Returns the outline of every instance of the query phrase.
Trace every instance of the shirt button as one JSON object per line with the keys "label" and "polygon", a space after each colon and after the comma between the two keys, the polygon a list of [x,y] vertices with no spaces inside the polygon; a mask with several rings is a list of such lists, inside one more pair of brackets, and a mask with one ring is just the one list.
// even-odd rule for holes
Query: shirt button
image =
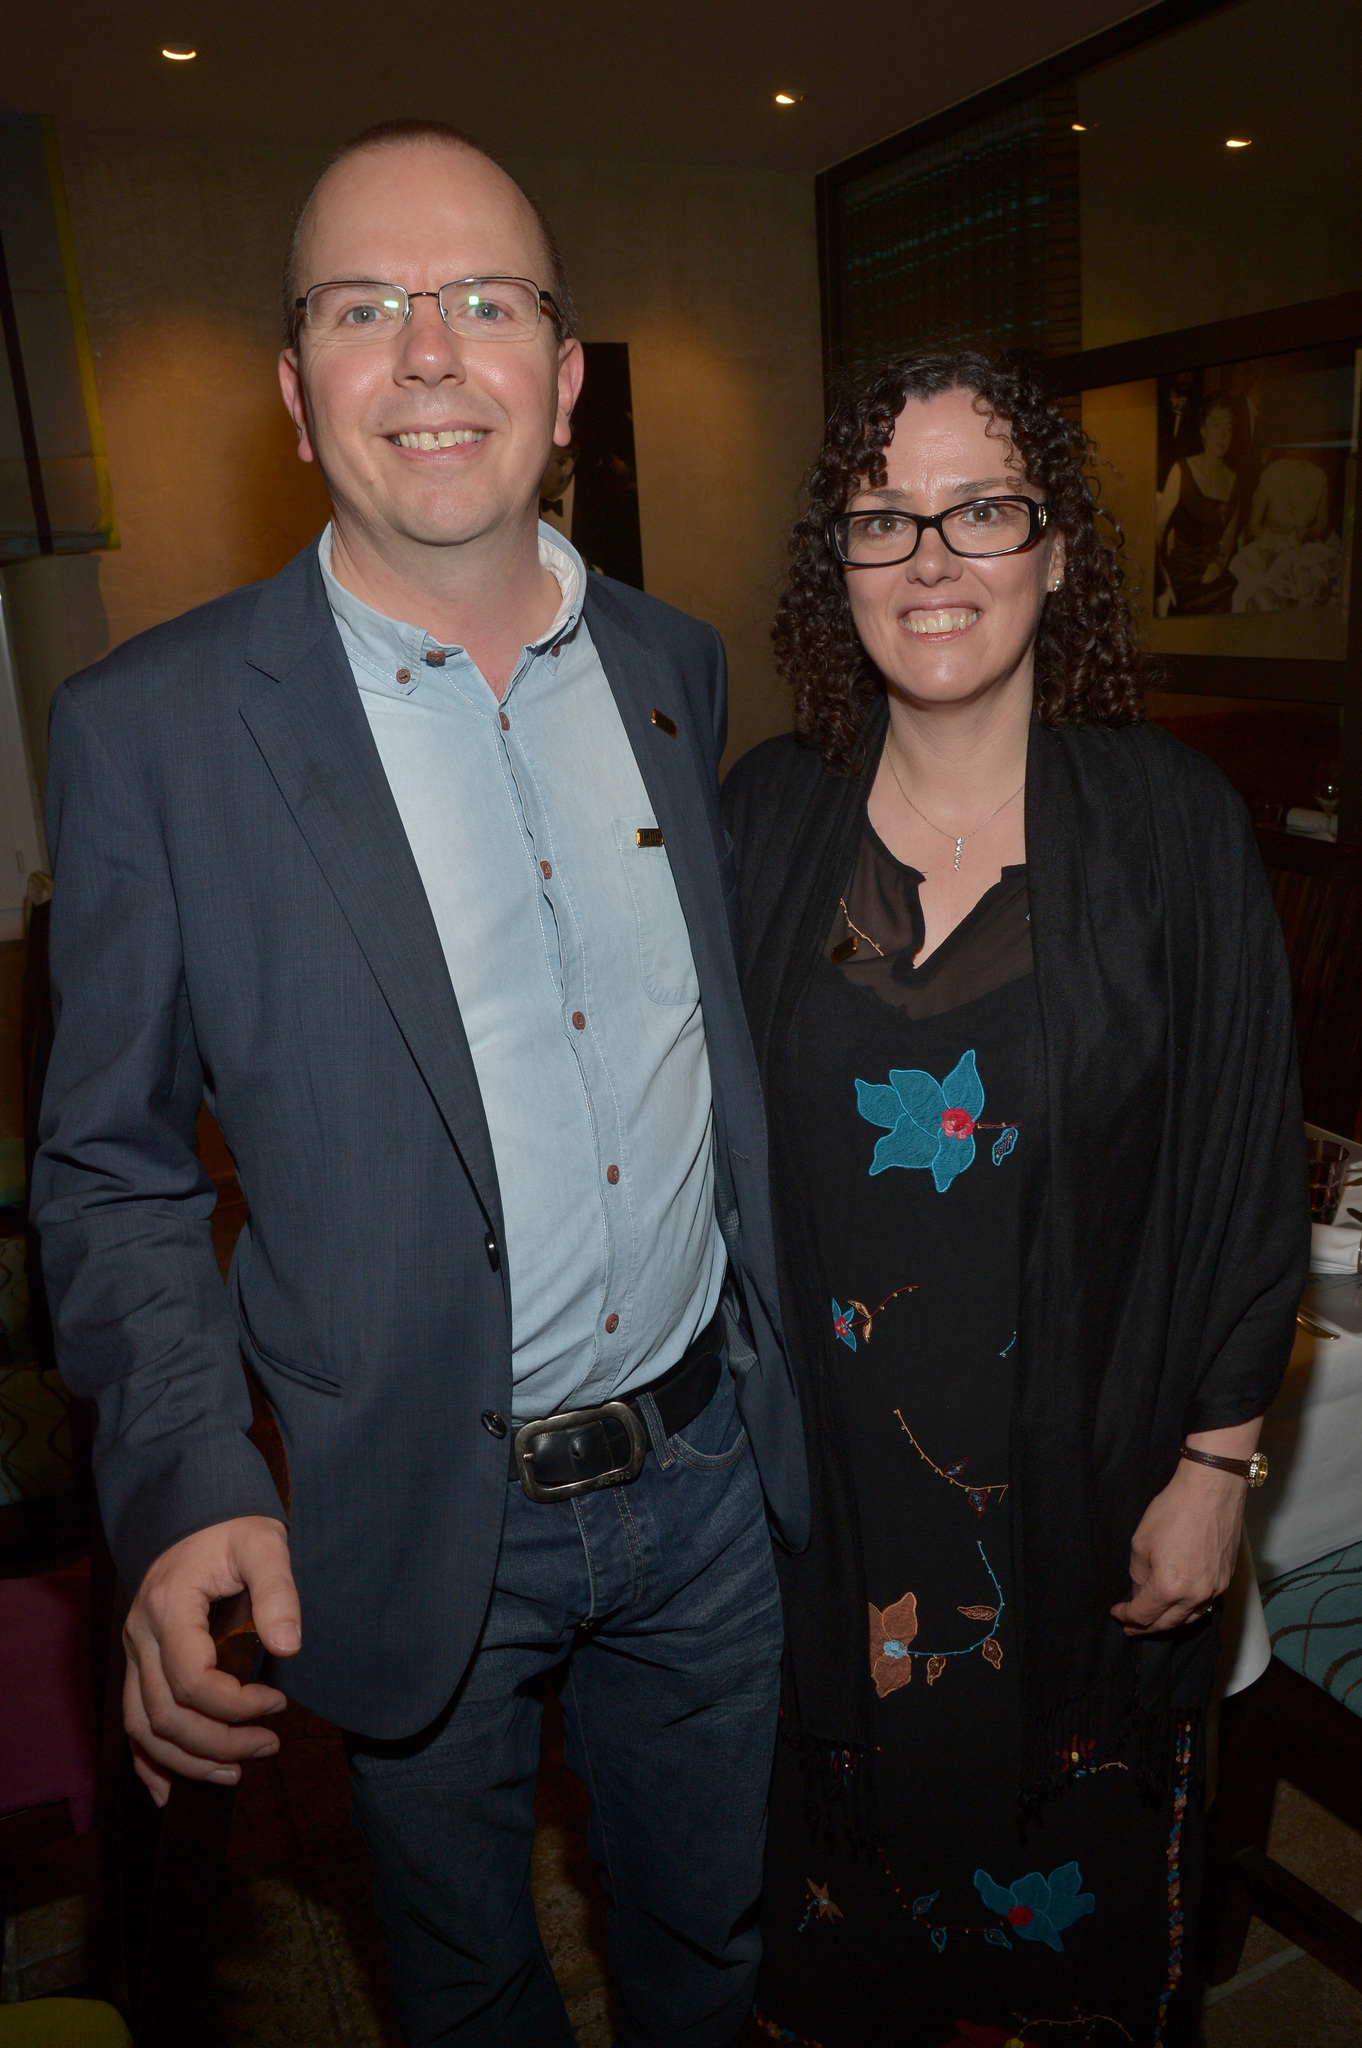
{"label": "shirt button", "polygon": [[510,730],[510,719],[503,710],[499,715],[501,728],[504,732]]}
{"label": "shirt button", "polygon": [[482,1425],[489,1435],[497,1439],[504,1439],[507,1434],[507,1424],[497,1411],[483,1410],[480,1418]]}
{"label": "shirt button", "polygon": [[395,675],[395,680],[400,684],[408,684],[411,680],[411,673],[409,669],[403,667],[396,670]]}
{"label": "shirt button", "polygon": [[540,862],[541,873],[546,881],[552,878],[552,869],[551,864],[545,860]]}
{"label": "shirt button", "polygon": [[439,648],[435,648],[425,652],[424,659],[427,665],[436,668],[442,667],[445,663],[447,658],[446,650]]}
{"label": "shirt button", "polygon": [[551,651],[552,657],[556,659],[561,655],[561,643],[553,647]]}
{"label": "shirt button", "polygon": [[619,1183],[620,1173],[618,1166],[612,1163],[607,1167],[606,1176],[608,1183],[613,1186]]}
{"label": "shirt button", "polygon": [[612,1335],[617,1331],[619,1324],[619,1318],[617,1314],[612,1313],[606,1317],[604,1328],[608,1334]]}
{"label": "shirt button", "polygon": [[584,1014],[580,1011],[574,1011],[571,1017],[571,1021],[575,1029],[579,1031],[584,1030],[586,1021]]}

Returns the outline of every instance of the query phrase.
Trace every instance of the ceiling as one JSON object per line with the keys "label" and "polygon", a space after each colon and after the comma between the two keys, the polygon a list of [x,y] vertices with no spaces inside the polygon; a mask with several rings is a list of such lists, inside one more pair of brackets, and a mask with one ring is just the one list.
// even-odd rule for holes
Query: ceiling
{"label": "ceiling", "polygon": [[[496,8],[452,0],[407,0],[400,6],[343,0],[10,0],[2,43],[0,103],[6,110],[52,112],[63,129],[251,141],[338,140],[374,121],[412,113],[450,119],[505,157],[616,158],[810,171],[827,166],[1140,10],[1128,0],[905,0],[610,0],[513,0]],[[199,52],[192,63],[168,63],[159,53],[165,43],[185,43]],[[778,89],[805,96],[790,110],[773,104]]]}

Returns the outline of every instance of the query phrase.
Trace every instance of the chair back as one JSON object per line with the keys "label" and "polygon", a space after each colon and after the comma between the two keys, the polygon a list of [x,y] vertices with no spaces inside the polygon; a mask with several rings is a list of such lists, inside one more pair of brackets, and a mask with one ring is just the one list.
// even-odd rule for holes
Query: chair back
{"label": "chair back", "polygon": [[1362,1110],[1362,851],[1279,831],[1258,830],[1258,838],[1273,898],[1283,927],[1291,973],[1306,1120],[1350,1137],[1358,1134]]}

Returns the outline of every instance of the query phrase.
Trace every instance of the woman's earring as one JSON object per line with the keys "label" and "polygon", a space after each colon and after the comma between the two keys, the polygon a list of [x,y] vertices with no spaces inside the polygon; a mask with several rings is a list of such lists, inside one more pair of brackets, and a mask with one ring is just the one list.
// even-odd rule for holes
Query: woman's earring
{"label": "woman's earring", "polygon": [[1062,579],[1060,579],[1055,581],[1052,587],[1052,592],[1057,594],[1062,587]]}

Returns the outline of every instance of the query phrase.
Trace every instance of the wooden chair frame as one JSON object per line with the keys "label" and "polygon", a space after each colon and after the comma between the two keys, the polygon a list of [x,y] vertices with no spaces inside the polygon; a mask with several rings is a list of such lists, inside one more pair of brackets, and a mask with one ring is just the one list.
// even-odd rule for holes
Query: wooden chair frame
{"label": "wooden chair frame", "polygon": [[1362,1830],[1362,1719],[1274,1656],[1261,1680],[1221,1703],[1218,1785],[1207,1829],[1206,1879],[1202,1920],[1202,1967],[1209,1984],[1221,1984],[1237,1972],[1250,1919],[1254,1913],[1356,1988],[1362,1991],[1362,1925],[1266,1853],[1277,1781],[1283,1776],[1355,1829]]}

